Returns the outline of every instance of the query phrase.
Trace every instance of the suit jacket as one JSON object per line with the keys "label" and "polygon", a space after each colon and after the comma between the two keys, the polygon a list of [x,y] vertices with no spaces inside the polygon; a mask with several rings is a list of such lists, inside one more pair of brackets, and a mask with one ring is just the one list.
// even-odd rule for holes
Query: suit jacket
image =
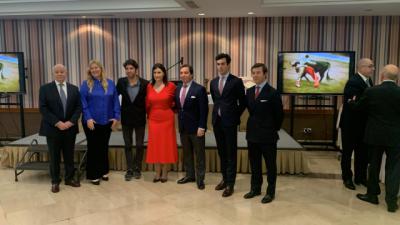
{"label": "suit jacket", "polygon": [[[356,75],[351,76],[345,86],[344,91],[344,95],[342,115],[341,114],[340,124],[339,124],[342,129],[347,129],[348,133],[359,139],[362,139],[364,133],[366,121],[366,116],[357,114],[353,112],[352,107],[349,106],[349,102],[355,95],[357,100],[360,98],[367,87],[368,87],[364,80],[358,74],[354,74]],[[370,86],[373,86],[372,81],[370,80]]]}
{"label": "suit jacket", "polygon": [[180,100],[180,92],[182,88],[182,85],[178,86],[175,93],[175,105],[178,112],[179,131],[191,134],[197,133],[197,129],[200,128],[207,129],[208,105],[208,99],[207,94],[205,88],[194,81],[192,81],[191,85],[186,95],[185,101],[183,107],[182,106]]}
{"label": "suit jacket", "polygon": [[213,79],[210,84],[210,90],[214,105],[212,115],[212,123],[215,124],[218,116],[218,109],[220,109],[221,115],[221,121],[223,126],[236,126],[240,124],[240,117],[243,112],[245,108],[245,90],[244,85],[241,79],[231,74],[229,74],[226,80],[224,88],[221,95],[218,88],[219,82],[219,76]]}
{"label": "suit jacket", "polygon": [[55,136],[63,132],[58,129],[55,124],[60,121],[64,122],[69,121],[75,125],[67,130],[69,132],[78,133],[79,131],[77,124],[81,114],[82,110],[80,95],[78,87],[66,82],[67,86],[67,96],[66,113],[65,117],[61,100],[55,81],[44,85],[40,87],[39,94],[39,107],[42,118],[40,130],[39,135],[46,136]]}
{"label": "suit jacket", "polygon": [[246,139],[251,142],[260,143],[276,143],[279,138],[278,131],[280,130],[283,120],[283,107],[281,97],[277,90],[271,87],[267,82],[255,100],[255,85],[246,91],[246,98],[247,108],[249,112],[249,117],[247,123]]}
{"label": "suit jacket", "polygon": [[367,89],[359,101],[356,102],[355,106],[355,110],[363,114],[367,114],[367,120],[364,138],[364,142],[371,145],[375,145],[391,147],[400,147],[400,88],[394,82],[386,81],[381,84]]}
{"label": "suit jacket", "polygon": [[142,78],[139,78],[140,82],[139,91],[134,101],[132,103],[127,90],[128,84],[129,86],[129,81],[127,77],[119,78],[116,86],[118,94],[122,96],[121,113],[121,124],[130,126],[137,127],[145,126],[146,122],[146,110],[145,101],[147,89],[148,81]]}

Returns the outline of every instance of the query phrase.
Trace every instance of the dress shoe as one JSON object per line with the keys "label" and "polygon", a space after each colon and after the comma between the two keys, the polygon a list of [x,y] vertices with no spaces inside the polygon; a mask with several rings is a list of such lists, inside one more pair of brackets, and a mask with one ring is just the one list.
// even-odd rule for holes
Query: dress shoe
{"label": "dress shoe", "polygon": [[352,181],[353,180],[346,180],[344,181],[343,182],[344,186],[349,189],[351,190],[355,190],[356,189]]}
{"label": "dress shoe", "polygon": [[153,181],[153,183],[157,183],[158,182],[162,180],[159,178],[154,178]]}
{"label": "dress shoe", "polygon": [[51,191],[51,192],[56,193],[58,193],[60,191],[59,186],[59,184],[52,184]]}
{"label": "dress shoe", "polygon": [[205,189],[205,185],[204,181],[198,181],[197,184],[198,189],[203,190]]}
{"label": "dress shoe", "polygon": [[396,204],[388,204],[387,208],[388,212],[396,212],[398,208],[398,205]]}
{"label": "dress shoe", "polygon": [[190,182],[195,182],[195,179],[193,178],[188,177],[184,177],[177,181],[178,184],[184,184]]}
{"label": "dress shoe", "polygon": [[232,195],[234,191],[234,187],[230,185],[227,185],[222,195],[222,197],[228,197]]}
{"label": "dress shoe", "polygon": [[243,196],[245,199],[249,199],[252,198],[261,194],[261,191],[258,191],[250,190],[251,191],[247,193]]}
{"label": "dress shoe", "polygon": [[74,187],[80,187],[81,185],[79,184],[81,183],[74,180],[68,180],[70,181],[65,181],[65,185],[71,186]]}
{"label": "dress shoe", "polygon": [[125,177],[125,181],[130,181],[132,179],[133,175],[133,174],[132,170],[127,170],[127,171],[124,177]]}
{"label": "dress shoe", "polygon": [[164,183],[168,181],[168,178],[162,178],[160,179],[161,183]]}
{"label": "dress shoe", "polygon": [[215,190],[224,190],[226,187],[227,186],[225,182],[223,181],[221,181],[215,188]]}
{"label": "dress shoe", "polygon": [[99,185],[100,184],[100,180],[98,179],[94,180],[91,180],[91,183],[94,185]]}
{"label": "dress shoe", "polygon": [[368,202],[372,204],[377,204],[375,205],[379,204],[378,197],[373,195],[365,194],[357,194],[357,196],[356,194],[357,198],[363,201],[364,201]]}
{"label": "dress shoe", "polygon": [[261,203],[263,203],[264,204],[272,202],[274,199],[274,195],[267,194],[262,198]]}
{"label": "dress shoe", "polygon": [[102,176],[101,180],[102,179],[104,181],[109,181],[109,177],[107,176]]}
{"label": "dress shoe", "polygon": [[134,171],[133,173],[133,177],[136,179],[140,179],[141,177],[141,172],[139,171]]}

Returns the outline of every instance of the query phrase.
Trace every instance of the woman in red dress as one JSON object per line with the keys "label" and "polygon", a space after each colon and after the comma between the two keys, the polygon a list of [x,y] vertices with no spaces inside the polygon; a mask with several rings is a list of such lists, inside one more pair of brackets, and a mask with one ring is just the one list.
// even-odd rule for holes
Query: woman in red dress
{"label": "woman in red dress", "polygon": [[175,115],[173,110],[174,102],[174,95],[176,87],[172,82],[168,82],[166,70],[162,64],[156,63],[152,69],[152,79],[147,88],[146,105],[146,109],[148,116],[148,140],[146,162],[149,163],[155,164],[155,169],[156,173],[153,182],[161,181],[163,183],[167,181],[168,171],[169,164],[176,163],[178,158],[176,139],[175,121]]}

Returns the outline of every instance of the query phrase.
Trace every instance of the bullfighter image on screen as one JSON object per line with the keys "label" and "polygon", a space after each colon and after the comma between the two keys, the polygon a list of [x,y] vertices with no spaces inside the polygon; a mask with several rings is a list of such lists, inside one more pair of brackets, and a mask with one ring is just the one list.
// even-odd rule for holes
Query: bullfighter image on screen
{"label": "bullfighter image on screen", "polygon": [[343,94],[344,86],[349,78],[350,74],[354,73],[354,52],[280,52],[278,55],[278,90],[284,94],[323,94],[338,95]]}
{"label": "bullfighter image on screen", "polygon": [[0,52],[0,93],[25,93],[25,84],[24,61],[22,52]]}

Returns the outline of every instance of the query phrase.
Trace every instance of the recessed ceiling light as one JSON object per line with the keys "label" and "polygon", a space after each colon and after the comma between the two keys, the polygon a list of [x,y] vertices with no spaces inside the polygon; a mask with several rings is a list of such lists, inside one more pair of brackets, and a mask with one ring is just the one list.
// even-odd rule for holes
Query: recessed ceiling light
{"label": "recessed ceiling light", "polygon": [[204,16],[206,14],[204,13],[198,13],[199,16]]}
{"label": "recessed ceiling light", "polygon": [[248,15],[252,15],[256,13],[253,12],[248,12]]}
{"label": "recessed ceiling light", "polygon": [[82,16],[82,18],[86,18],[86,16]]}

